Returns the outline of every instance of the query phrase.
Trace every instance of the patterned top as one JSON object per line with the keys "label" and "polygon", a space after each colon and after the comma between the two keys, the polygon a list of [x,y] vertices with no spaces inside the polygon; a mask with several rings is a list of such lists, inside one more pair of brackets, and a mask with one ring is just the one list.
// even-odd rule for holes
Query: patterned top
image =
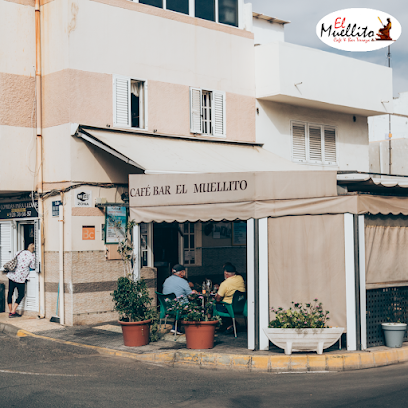
{"label": "patterned top", "polygon": [[7,277],[11,280],[17,283],[24,283],[28,277],[30,272],[30,268],[35,270],[35,254],[27,250],[24,250],[18,254],[17,259],[18,260],[16,269],[14,271],[7,273]]}

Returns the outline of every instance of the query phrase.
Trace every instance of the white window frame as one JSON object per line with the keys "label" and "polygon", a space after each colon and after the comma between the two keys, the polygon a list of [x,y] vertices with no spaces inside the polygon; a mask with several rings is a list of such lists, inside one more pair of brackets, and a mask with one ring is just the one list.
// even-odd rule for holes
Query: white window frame
{"label": "white window frame", "polygon": [[[294,120],[290,122],[291,144],[291,155],[292,161],[300,163],[312,164],[328,166],[337,166],[338,162],[337,136],[337,127],[332,125],[319,124],[317,123]],[[294,156],[293,126],[295,125],[305,126],[305,146],[306,158],[305,160],[301,160],[295,157]],[[321,151],[322,159],[321,161],[315,160],[310,160],[310,136],[309,131],[310,127],[320,127],[321,143]],[[325,129],[334,130],[335,134],[336,158],[336,162],[327,161],[325,157]]]}
{"label": "white window frame", "polygon": [[[226,130],[226,93],[222,91],[211,89],[206,88],[202,88],[190,87],[190,132],[194,134],[200,134],[213,137],[226,138],[227,131]],[[212,114],[211,123],[211,133],[203,133],[203,105],[202,100],[203,98],[202,93],[205,92],[211,93],[211,110]],[[215,95],[222,95],[223,101],[222,108],[223,112],[222,113],[223,133],[217,133],[215,127]],[[193,115],[194,111],[192,99],[192,92],[200,92],[200,116],[201,120],[199,129],[194,127],[194,120]]]}
{"label": "white window frame", "polygon": [[[132,77],[128,77],[119,75],[113,75],[112,81],[113,91],[112,95],[113,99],[113,127],[118,128],[124,128],[135,129],[144,131],[148,131],[148,80],[146,79]],[[128,124],[121,124],[117,123],[116,114],[116,85],[117,79],[120,79],[128,81],[130,85],[132,81],[144,82],[144,128],[131,127],[131,97],[130,86],[128,90]]]}
{"label": "white window frame", "polygon": [[[195,264],[186,264],[184,257],[184,223],[179,223],[179,263],[184,265],[188,268],[189,267],[201,266],[202,264],[202,223],[199,221],[194,223],[194,238]],[[190,222],[187,223],[190,224]]]}
{"label": "white window frame", "polygon": [[[243,12],[244,4],[244,0],[238,0],[238,16],[237,20],[238,24],[237,26],[233,26],[228,24],[222,23],[219,22],[219,0],[215,0],[215,23],[220,24],[231,27],[234,27],[242,29],[243,28],[242,19],[241,17]],[[189,12],[188,16],[195,17],[195,0],[188,0],[189,4]],[[172,12],[179,14],[187,15],[188,14],[180,13],[176,12],[172,10],[167,10],[167,7],[166,0],[163,0],[163,9]],[[129,0],[137,3],[141,2],[138,0]],[[204,20],[207,21],[212,21],[210,20]]]}

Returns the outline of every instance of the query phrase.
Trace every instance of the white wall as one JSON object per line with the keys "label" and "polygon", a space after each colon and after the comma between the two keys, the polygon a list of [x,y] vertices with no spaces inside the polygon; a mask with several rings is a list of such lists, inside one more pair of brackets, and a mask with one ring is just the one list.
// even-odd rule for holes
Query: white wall
{"label": "white wall", "polygon": [[[355,114],[361,114],[366,116],[392,112],[392,72],[390,68],[331,53],[292,44],[280,42],[272,43],[255,47],[256,69],[256,97],[299,105]],[[383,104],[384,100],[390,102]]]}
{"label": "white wall", "polygon": [[26,6],[12,2],[0,0],[0,14],[1,18],[0,29],[0,73],[5,73],[28,76],[35,76],[35,24],[34,7],[30,6]]}
{"label": "white wall", "polygon": [[[394,112],[401,115],[406,115],[406,117],[394,115],[391,116],[391,131],[393,139],[408,138],[408,92],[400,93],[400,97],[393,100]],[[381,116],[368,117],[369,131],[369,136],[370,142],[388,140],[389,128],[389,115],[381,115]]]}
{"label": "white wall", "polygon": [[266,20],[258,18],[253,18],[253,28],[252,28],[254,35],[254,41],[255,45],[267,44],[271,42],[278,41],[284,41],[284,25],[270,22]]}
{"label": "white wall", "polygon": [[291,121],[295,120],[318,124],[336,126],[337,146],[337,156],[338,166],[304,165],[305,169],[351,170],[368,171],[369,167],[369,151],[367,118],[363,116],[356,116],[356,122],[353,121],[353,115],[333,112],[323,110],[300,107],[287,104],[259,100],[257,103],[259,110],[257,117],[257,142],[264,143],[264,148],[288,160],[291,160]]}
{"label": "white wall", "polygon": [[[56,0],[43,6],[44,31],[49,34],[44,41],[44,75],[68,68],[97,73],[118,74],[127,76],[185,85],[202,87],[251,96],[254,96],[254,79],[252,74],[254,69],[253,38],[248,38],[248,33],[236,28],[227,27],[222,31],[201,26],[178,20],[183,19],[198,20],[180,14],[158,9],[157,13],[171,14],[172,19],[136,11],[140,5],[124,2],[124,7],[112,6],[97,2],[82,0],[72,3],[68,0]],[[209,26],[216,24],[208,22]]]}
{"label": "white wall", "polygon": [[36,139],[35,130],[31,128],[8,126],[0,126],[0,191],[30,191],[35,188],[36,158]]}

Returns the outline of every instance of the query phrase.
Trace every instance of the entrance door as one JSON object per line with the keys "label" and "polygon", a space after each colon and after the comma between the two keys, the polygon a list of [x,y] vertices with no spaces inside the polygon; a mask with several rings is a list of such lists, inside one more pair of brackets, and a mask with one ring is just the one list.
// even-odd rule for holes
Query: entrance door
{"label": "entrance door", "polygon": [[29,221],[25,222],[18,222],[17,228],[18,234],[17,244],[18,246],[18,251],[26,249],[30,243],[35,243],[36,265],[35,270],[30,271],[26,287],[26,292],[24,300],[22,303],[23,310],[34,311],[38,311],[39,299],[39,287],[38,264],[39,255],[38,253],[39,249],[38,240],[39,222],[33,221]]}
{"label": "entrance door", "polygon": [[154,265],[157,269],[157,288],[158,292],[162,292],[163,283],[166,278],[170,275],[172,267],[179,262],[179,225],[176,221],[172,223],[167,223],[153,224],[153,243]]}

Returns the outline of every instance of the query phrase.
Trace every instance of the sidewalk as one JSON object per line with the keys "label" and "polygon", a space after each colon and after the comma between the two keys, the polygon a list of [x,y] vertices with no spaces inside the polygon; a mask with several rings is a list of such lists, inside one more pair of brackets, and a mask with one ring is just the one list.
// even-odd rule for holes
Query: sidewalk
{"label": "sidewalk", "polygon": [[121,356],[138,360],[174,366],[194,365],[203,368],[236,369],[241,370],[275,372],[343,371],[370,368],[400,363],[408,361],[408,343],[404,343],[403,347],[399,349],[380,347],[371,348],[367,351],[350,352],[332,347],[328,349],[321,356],[314,353],[294,353],[290,356],[286,356],[281,349],[271,346],[270,351],[251,351],[246,348],[246,333],[238,333],[238,339],[231,335],[217,334],[214,348],[210,350],[187,350],[184,336],[178,336],[175,342],[172,334],[167,334],[158,341],[145,346],[134,348],[124,346],[120,327],[117,322],[106,323],[88,326],[63,327],[56,323],[52,323],[47,320],[26,317],[9,319],[7,313],[1,313],[0,318],[0,330],[20,337],[31,336],[92,349],[101,354]]}

